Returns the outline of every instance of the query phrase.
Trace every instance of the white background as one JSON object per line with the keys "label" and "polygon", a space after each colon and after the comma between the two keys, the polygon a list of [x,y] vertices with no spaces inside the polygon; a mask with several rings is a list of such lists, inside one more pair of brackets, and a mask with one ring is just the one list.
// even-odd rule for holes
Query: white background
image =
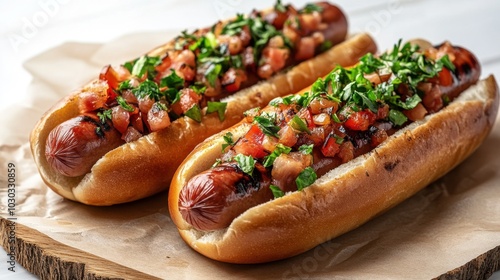
{"label": "white background", "polygon": [[[105,43],[123,35],[140,32],[193,29],[208,26],[220,19],[225,19],[237,13],[249,13],[253,8],[260,9],[272,6],[274,1],[256,0],[252,1],[234,0],[165,0],[161,1],[145,0],[112,0],[108,1],[100,0],[81,1],[73,0],[40,0],[16,1],[0,0],[0,77],[0,109],[13,106],[23,106],[23,97],[32,77],[23,69],[23,62],[32,57],[49,49],[69,41],[96,43]],[[347,13],[351,32],[367,31],[373,35],[377,42],[380,50],[390,48],[400,38],[405,40],[417,37],[425,38],[436,44],[446,40],[470,49],[477,55],[483,66],[483,77],[491,73],[500,79],[500,0],[459,0],[455,1],[435,0],[362,0],[358,1],[340,0],[335,2]],[[0,250],[0,279],[29,279],[30,274],[25,271],[16,263],[16,273],[8,272],[5,251]],[[299,8],[308,1],[284,1],[284,3],[292,3]],[[138,55],[146,51],[138,49]]]}

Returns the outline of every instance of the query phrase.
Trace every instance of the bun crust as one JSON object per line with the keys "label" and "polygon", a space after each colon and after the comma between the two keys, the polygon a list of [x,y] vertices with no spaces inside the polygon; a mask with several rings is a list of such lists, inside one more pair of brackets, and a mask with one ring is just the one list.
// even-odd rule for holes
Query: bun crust
{"label": "bun crust", "polygon": [[[321,54],[267,80],[259,83],[223,100],[228,102],[225,121],[220,122],[216,114],[205,115],[200,124],[187,117],[176,120],[167,129],[149,134],[136,141],[125,144],[109,152],[93,166],[91,172],[79,177],[66,177],[51,169],[45,157],[45,144],[50,131],[59,124],[78,115],[78,101],[77,94],[86,89],[84,88],[63,99],[47,112],[37,124],[31,134],[30,141],[33,156],[43,180],[50,188],[63,197],[91,205],[109,205],[123,203],[141,199],[166,190],[177,167],[195,146],[209,136],[233,125],[240,121],[242,113],[250,108],[266,106],[273,98],[296,92],[312,83],[317,77],[325,75],[337,64],[348,66],[355,63],[359,57],[368,52],[376,52],[375,41],[368,34],[360,34],[350,38]],[[167,47],[163,46],[149,53],[151,55],[158,55],[165,51]]]}
{"label": "bun crust", "polygon": [[[203,232],[195,230],[183,220],[178,210],[178,198],[181,189],[192,176],[209,168],[219,154],[223,136],[227,131],[222,132],[199,145],[185,160],[175,175],[171,185],[169,196],[169,207],[172,218],[179,230],[180,234],[189,246],[207,257],[224,262],[237,263],[262,263],[290,257],[306,251],[324,242],[358,227],[364,223],[408,198],[455,167],[477,149],[492,129],[497,114],[499,103],[499,89],[494,77],[490,76],[465,91],[444,109],[421,120],[411,124],[390,137],[371,152],[340,166],[321,177],[313,184],[302,191],[298,191],[249,209],[233,221],[228,228],[215,232]],[[243,122],[229,129],[235,137],[243,135],[249,125]]]}

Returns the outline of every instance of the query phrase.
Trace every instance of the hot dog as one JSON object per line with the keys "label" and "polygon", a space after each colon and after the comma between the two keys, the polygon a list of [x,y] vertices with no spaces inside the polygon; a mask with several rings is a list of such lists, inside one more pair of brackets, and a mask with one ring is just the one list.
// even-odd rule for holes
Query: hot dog
{"label": "hot dog", "polygon": [[[30,140],[33,154],[43,181],[57,193],[69,199],[92,205],[108,205],[127,202],[146,197],[167,189],[175,169],[194,146],[207,137],[238,122],[242,112],[250,108],[267,104],[272,98],[297,91],[313,81],[317,75],[325,75],[332,63],[347,65],[366,52],[374,52],[374,41],[366,34],[355,36],[342,43],[347,33],[347,19],[339,8],[326,2],[310,4],[299,10],[278,1],[273,9],[253,13],[248,16],[239,15],[235,18],[191,33],[185,31],[174,40],[138,58],[117,67],[105,66],[98,78],[61,101],[48,111],[33,129]],[[96,122],[81,121],[85,116]]]}
{"label": "hot dog", "polygon": [[498,111],[499,89],[493,76],[479,82],[481,67],[475,56],[466,49],[446,43],[433,47],[428,42],[420,40],[417,44],[396,44],[394,49],[377,57],[367,54],[352,68],[338,67],[301,94],[277,98],[260,111],[250,110],[240,123],[209,138],[194,149],[177,170],[169,191],[169,210],[182,238],[195,250],[213,259],[234,263],[260,263],[291,257],[355,228],[401,202],[446,173],[470,155],[481,143],[490,132]]}

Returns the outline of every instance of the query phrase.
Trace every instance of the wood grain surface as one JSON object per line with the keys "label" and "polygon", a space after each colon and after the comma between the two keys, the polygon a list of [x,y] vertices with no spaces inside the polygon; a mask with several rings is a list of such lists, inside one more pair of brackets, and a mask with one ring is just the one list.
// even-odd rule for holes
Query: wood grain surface
{"label": "wood grain surface", "polygon": [[[16,261],[24,267],[30,272],[40,277],[40,279],[86,279],[90,280],[97,279],[101,280],[108,279],[159,279],[159,278],[137,271],[85,252],[63,244],[54,240],[46,235],[38,231],[21,224],[15,224],[15,247]],[[496,271],[500,269],[500,245],[494,248],[459,267],[433,279],[443,280],[460,279],[466,280],[475,279],[487,279]],[[2,246],[8,253],[10,245],[9,242],[10,221],[4,218],[0,218],[0,230]]]}
{"label": "wood grain surface", "polygon": [[[86,279],[90,280],[97,279],[103,280],[108,279],[159,279],[159,278],[134,270],[88,253],[63,244],[54,240],[46,235],[38,231],[18,223],[15,223],[15,249],[16,261],[30,272],[40,277],[40,279]],[[11,221],[1,217],[0,222],[0,230],[2,246],[7,252],[10,252],[9,238]]]}

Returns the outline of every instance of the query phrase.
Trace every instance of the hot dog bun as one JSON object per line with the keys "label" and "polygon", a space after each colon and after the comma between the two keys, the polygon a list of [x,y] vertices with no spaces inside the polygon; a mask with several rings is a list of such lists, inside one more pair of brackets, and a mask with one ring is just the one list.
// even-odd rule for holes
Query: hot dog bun
{"label": "hot dog bun", "polygon": [[[128,202],[147,197],[167,189],[175,170],[185,157],[196,145],[207,137],[238,122],[242,113],[246,110],[254,107],[266,105],[273,98],[295,92],[313,82],[318,76],[325,75],[334,64],[349,65],[355,62],[362,54],[376,51],[376,44],[367,33],[354,36],[312,59],[303,62],[285,72],[279,73],[272,78],[245,89],[227,98],[226,118],[222,123],[215,113],[204,116],[202,122],[198,123],[186,117],[175,120],[167,129],[149,134],[136,141],[130,142],[110,151],[93,165],[90,173],[76,177],[67,177],[53,170],[49,165],[45,156],[45,146],[49,133],[59,124],[79,115],[77,94],[88,91],[93,82],[60,101],[46,113],[36,125],[31,134],[30,141],[33,156],[43,180],[50,188],[63,197],[91,205],[109,205]],[[165,52],[166,46],[161,46],[148,54],[157,55]]]}
{"label": "hot dog bun", "polygon": [[174,175],[169,193],[169,207],[172,218],[185,242],[195,250],[208,257],[220,261],[234,263],[262,263],[287,258],[304,252],[326,241],[356,228],[411,196],[455,167],[477,149],[492,129],[498,111],[499,99],[499,89],[494,77],[490,76],[466,90],[444,109],[413,123],[397,132],[372,151],[332,170],[320,178],[312,185],[301,191],[297,191],[251,208],[233,220],[229,227],[216,231],[197,231],[182,218],[178,208],[179,194],[190,178],[209,168],[220,154],[223,136],[230,131],[236,139],[246,133],[250,125],[244,121],[208,139],[193,150]]}

